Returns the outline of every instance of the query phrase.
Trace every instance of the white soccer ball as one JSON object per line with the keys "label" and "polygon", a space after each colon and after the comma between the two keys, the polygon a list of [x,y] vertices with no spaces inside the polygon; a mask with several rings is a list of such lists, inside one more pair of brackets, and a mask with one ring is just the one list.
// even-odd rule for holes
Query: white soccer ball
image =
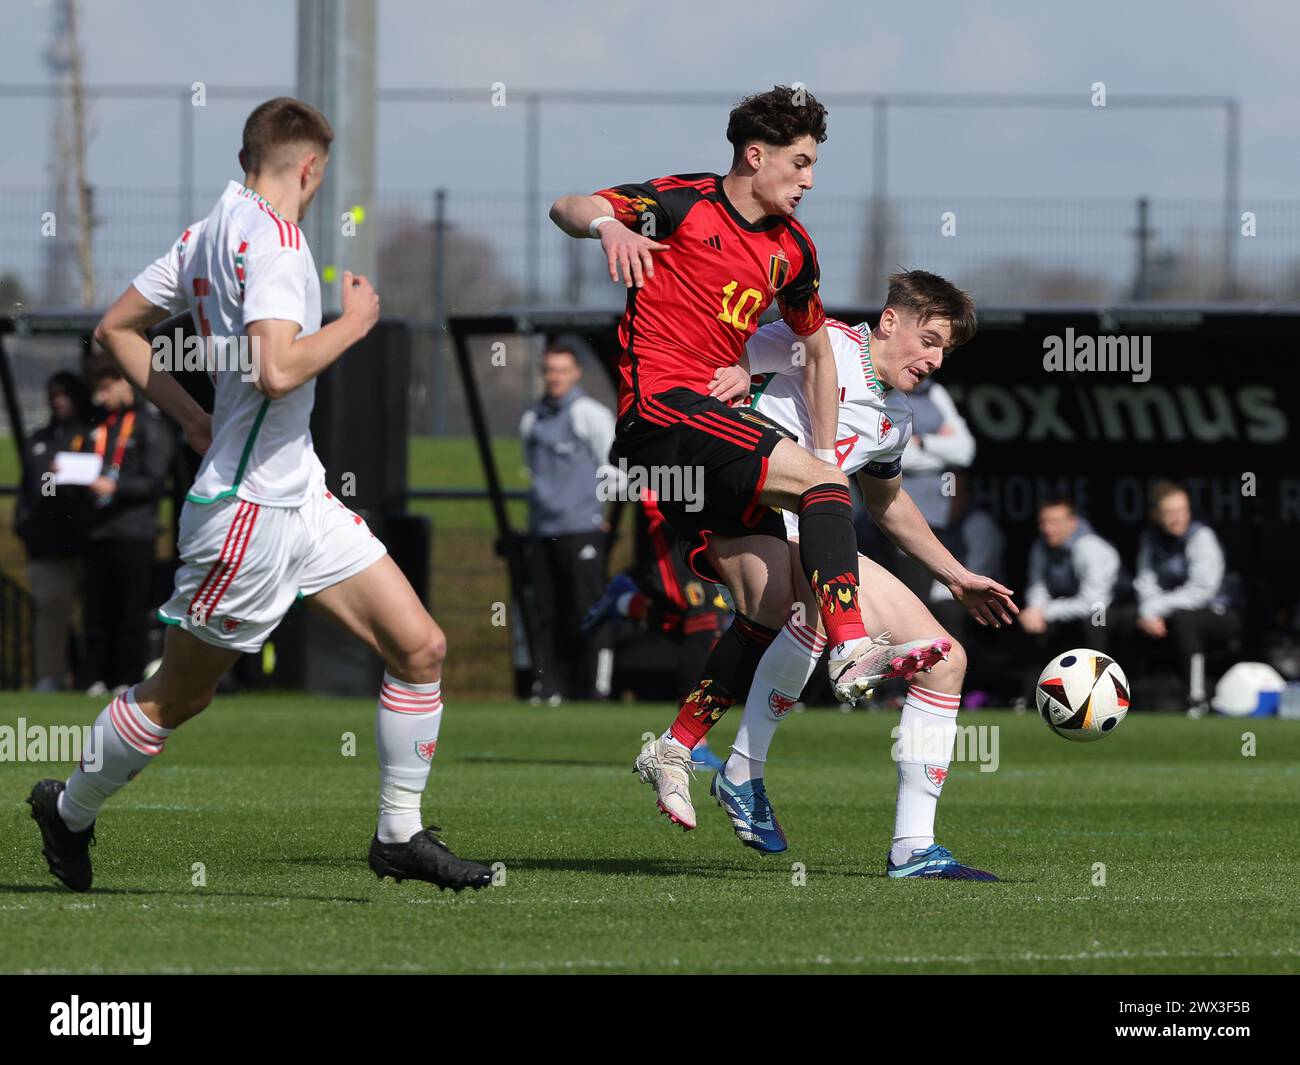
{"label": "white soccer ball", "polygon": [[1042,672],[1035,689],[1036,703],[1040,716],[1053,732],[1071,741],[1088,742],[1099,740],[1115,730],[1125,717],[1129,707],[1129,684],[1123,671],[1113,659],[1095,650],[1080,648],[1068,651],[1056,657]]}

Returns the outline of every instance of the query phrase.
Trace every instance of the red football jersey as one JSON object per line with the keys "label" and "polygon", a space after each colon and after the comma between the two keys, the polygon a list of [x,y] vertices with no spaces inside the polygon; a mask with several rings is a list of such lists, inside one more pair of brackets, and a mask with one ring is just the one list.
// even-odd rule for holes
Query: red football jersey
{"label": "red football jersey", "polygon": [[618,332],[622,348],[619,416],[645,397],[679,386],[706,395],[715,370],[738,362],[764,311],[775,297],[783,318],[798,337],[815,333],[826,319],[818,291],[820,278],[815,249],[805,229],[791,217],[769,216],[756,223],[747,222],[727,199],[719,174],[690,174],[607,188],[595,193],[609,201],[619,222],[669,248],[654,254],[655,274],[641,289],[631,288]]}

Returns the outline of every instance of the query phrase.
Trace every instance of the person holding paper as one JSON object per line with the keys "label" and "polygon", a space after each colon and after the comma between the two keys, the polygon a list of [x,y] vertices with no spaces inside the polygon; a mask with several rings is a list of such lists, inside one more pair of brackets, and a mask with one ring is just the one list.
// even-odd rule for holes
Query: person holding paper
{"label": "person holding paper", "polygon": [[23,477],[15,511],[15,531],[26,547],[28,587],[35,606],[34,688],[39,691],[57,691],[65,688],[68,672],[69,631],[81,581],[81,557],[85,546],[87,497],[85,489],[58,485],[57,455],[71,451],[86,430],[90,412],[89,394],[84,381],[71,371],[60,371],[49,378],[46,388],[50,411],[50,422],[27,438],[23,459]]}
{"label": "person holding paper", "polygon": [[152,570],[156,551],[158,506],[174,452],[173,430],[149,407],[136,401],[135,390],[106,355],[91,361],[89,376],[96,406],[103,411],[99,421],[82,442],[82,450],[103,460],[100,473],[87,487],[92,503],[86,562],[84,613],[89,694],[101,695],[110,690],[122,690],[141,679],[147,659],[147,636],[152,598]]}

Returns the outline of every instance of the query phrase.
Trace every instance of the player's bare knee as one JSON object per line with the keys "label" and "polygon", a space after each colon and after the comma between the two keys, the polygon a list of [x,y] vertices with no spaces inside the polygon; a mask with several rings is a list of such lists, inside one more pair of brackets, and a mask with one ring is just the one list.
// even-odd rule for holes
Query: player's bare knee
{"label": "player's bare knee", "polygon": [[430,683],[440,678],[447,651],[446,637],[440,626],[429,617],[428,622],[393,652],[386,656],[386,665],[391,673],[412,683]]}
{"label": "player's bare knee", "polygon": [[953,639],[947,660],[944,664],[964,677],[968,662],[967,655],[963,645]]}
{"label": "player's bare knee", "polygon": [[967,667],[967,658],[965,650],[961,644],[953,640],[947,659],[935,664],[928,675],[923,675],[917,680],[921,685],[956,694],[960,692],[963,684]]}
{"label": "player's bare knee", "polygon": [[832,466],[827,463],[814,459],[809,465],[803,480],[803,492],[815,487],[832,484],[848,489],[848,481],[842,470]]}
{"label": "player's bare knee", "polygon": [[440,672],[447,655],[447,641],[444,631],[435,623],[431,623],[431,631],[426,640],[423,650],[423,655],[427,668],[436,673]]}
{"label": "player's bare knee", "polygon": [[[842,470],[827,463],[822,463],[822,468],[819,473],[824,479],[819,483],[833,483],[848,488],[848,479]],[[828,471],[830,476],[824,477]]]}

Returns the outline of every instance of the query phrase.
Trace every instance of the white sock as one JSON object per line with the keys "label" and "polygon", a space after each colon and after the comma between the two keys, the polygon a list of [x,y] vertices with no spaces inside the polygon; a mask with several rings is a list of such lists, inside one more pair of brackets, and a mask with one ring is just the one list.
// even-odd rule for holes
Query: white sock
{"label": "white sock", "polygon": [[853,652],[864,639],[870,639],[870,637],[861,637],[846,642],[833,645],[830,650],[828,665],[833,666],[851,656]]}
{"label": "white sock", "polygon": [[441,683],[415,684],[398,679],[385,672],[376,718],[376,740],[381,772],[380,801],[377,834],[382,843],[404,843],[422,829],[421,798],[428,778],[442,718]]}
{"label": "white sock", "polygon": [[790,619],[764,652],[751,683],[738,732],[724,770],[725,779],[733,783],[743,783],[762,776],[769,749],[779,724],[797,700],[813,674],[825,644],[825,638],[812,629]]}
{"label": "white sock", "polygon": [[68,779],[58,801],[58,811],[68,828],[74,831],[83,831],[95,821],[104,803],[131,780],[162,751],[165,740],[173,730],[165,729],[150,721],[136,703],[133,687],[111,701],[99,715],[92,729],[90,742],[79,766]]}
{"label": "white sock", "polygon": [[934,691],[912,683],[904,703],[895,752],[898,768],[898,785],[895,826],[890,858],[896,865],[905,862],[914,850],[927,848],[934,843],[934,827],[937,805],[950,764],[955,743],[960,695]]}
{"label": "white sock", "polygon": [[691,750],[684,744],[673,736],[670,728],[661,737],[662,740],[675,745],[683,750]]}

